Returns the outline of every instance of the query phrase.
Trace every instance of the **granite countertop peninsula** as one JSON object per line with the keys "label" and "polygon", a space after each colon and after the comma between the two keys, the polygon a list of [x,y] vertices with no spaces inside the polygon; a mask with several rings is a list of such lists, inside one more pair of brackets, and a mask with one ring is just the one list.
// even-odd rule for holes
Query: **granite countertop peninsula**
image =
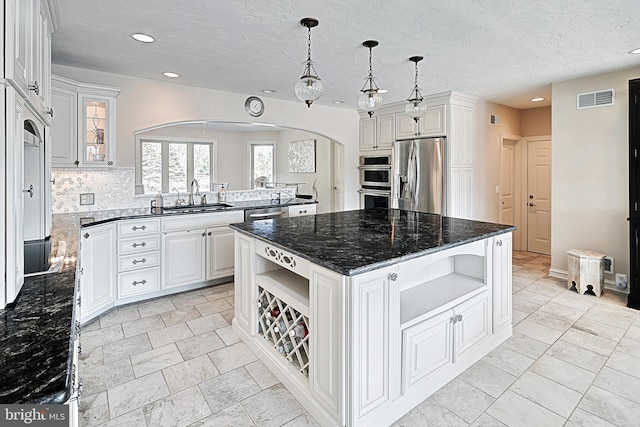
{"label": "granite countertop peninsula", "polygon": [[150,208],[139,208],[57,214],[52,216],[52,233],[50,239],[52,243],[66,241],[66,256],[59,272],[25,278],[23,286],[16,300],[0,311],[0,403],[12,404],[25,403],[64,403],[69,399],[72,370],[71,364],[73,351],[74,317],[74,295],[76,276],[76,264],[78,252],[78,237],[80,228],[116,220],[152,217],[168,217],[180,215],[197,215],[201,213],[220,212],[256,208],[317,203],[308,199],[294,198],[282,198],[280,202],[269,200],[251,200],[228,202],[230,206],[213,211],[193,212],[166,211],[161,214],[151,214]]}
{"label": "granite countertop peninsula", "polygon": [[474,241],[515,230],[514,226],[460,219],[438,215],[392,209],[368,209],[321,214],[284,219],[279,219],[233,224],[230,227],[242,233],[276,245],[316,264],[327,268],[340,274],[349,276],[359,274]]}

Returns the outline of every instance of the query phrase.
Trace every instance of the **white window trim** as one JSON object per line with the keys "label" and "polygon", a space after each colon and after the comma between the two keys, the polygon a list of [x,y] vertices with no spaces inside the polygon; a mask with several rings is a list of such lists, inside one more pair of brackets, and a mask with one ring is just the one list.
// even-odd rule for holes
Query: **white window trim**
{"label": "white window trim", "polygon": [[[154,136],[136,135],[136,147],[135,182],[136,194],[139,194],[137,189],[142,188],[142,142],[169,143],[202,144],[208,144],[211,146],[210,151],[210,155],[213,160],[211,166],[213,170],[211,177],[210,188],[212,188],[213,183],[217,182],[218,158],[217,153],[217,140],[191,137],[186,138],[182,137],[166,137]],[[192,150],[187,150],[187,170],[193,169],[193,159]],[[165,156],[168,156],[168,150],[163,150],[163,165],[165,162]],[[163,170],[163,188],[165,184],[164,180],[168,179]],[[172,189],[168,189],[166,194],[170,193]]]}
{"label": "white window trim", "polygon": [[247,141],[248,173],[247,177],[248,183],[247,189],[248,188],[254,189],[253,176],[253,165],[252,152],[253,154],[252,146],[257,145],[273,145],[273,173],[272,171],[274,182],[277,178],[276,174],[277,170],[277,140],[257,140],[255,141]]}

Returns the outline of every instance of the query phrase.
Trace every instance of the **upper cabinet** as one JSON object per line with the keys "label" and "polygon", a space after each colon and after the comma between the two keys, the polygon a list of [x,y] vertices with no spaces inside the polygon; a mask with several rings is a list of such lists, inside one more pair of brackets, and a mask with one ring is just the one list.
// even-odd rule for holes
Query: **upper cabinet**
{"label": "upper cabinet", "polygon": [[393,142],[396,138],[395,123],[395,114],[388,114],[367,118],[360,119],[360,150],[387,150],[391,148]]}
{"label": "upper cabinet", "polygon": [[408,139],[418,137],[427,137],[442,136],[446,135],[446,106],[441,104],[428,107],[424,116],[417,122],[411,117],[402,112],[395,115],[395,139]]}
{"label": "upper cabinet", "polygon": [[53,142],[52,159],[52,167],[111,167],[115,165],[115,120],[116,98],[121,90],[116,88],[86,84],[77,82],[57,76],[52,76],[52,101],[55,114],[52,123],[52,138]]}
{"label": "upper cabinet", "polygon": [[30,105],[34,111],[46,124],[50,124],[51,108],[51,85],[50,81],[51,69],[51,36],[54,30],[54,21],[52,17],[52,2],[45,0],[6,0],[5,5],[5,38],[4,42],[5,56],[5,78]]}

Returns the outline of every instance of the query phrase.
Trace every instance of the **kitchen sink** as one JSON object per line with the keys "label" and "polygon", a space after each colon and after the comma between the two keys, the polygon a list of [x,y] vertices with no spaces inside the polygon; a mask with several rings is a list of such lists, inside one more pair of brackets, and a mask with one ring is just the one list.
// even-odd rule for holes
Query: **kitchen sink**
{"label": "kitchen sink", "polygon": [[209,204],[205,204],[183,205],[177,206],[163,207],[163,211],[174,212],[193,212],[208,211],[217,210],[233,206],[225,203],[211,203]]}

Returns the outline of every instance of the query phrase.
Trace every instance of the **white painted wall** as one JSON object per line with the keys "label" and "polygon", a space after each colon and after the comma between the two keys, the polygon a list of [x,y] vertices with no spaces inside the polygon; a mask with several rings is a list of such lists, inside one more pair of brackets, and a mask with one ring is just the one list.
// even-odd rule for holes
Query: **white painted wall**
{"label": "white painted wall", "polygon": [[[628,80],[640,77],[640,68],[628,70],[556,83],[552,86],[552,269],[567,271],[567,251],[572,248],[595,250],[615,257],[615,272],[629,274],[628,209]],[[576,95],[580,93],[615,88],[615,106],[576,110]]]}
{"label": "white painted wall", "polygon": [[184,120],[196,120],[209,119],[213,120],[275,124],[317,133],[344,145],[345,162],[344,181],[345,209],[358,209],[358,176],[357,172],[359,119],[358,113],[354,110],[316,105],[308,108],[301,102],[286,101],[262,97],[265,103],[265,112],[260,118],[252,118],[244,111],[244,101],[249,94],[241,94],[160,82],[120,75],[58,65],[53,65],[53,73],[65,77],[82,82],[107,85],[121,88],[121,92],[117,99],[116,162],[119,167],[134,167],[135,159],[135,144],[134,131],[154,126],[163,123]]}

